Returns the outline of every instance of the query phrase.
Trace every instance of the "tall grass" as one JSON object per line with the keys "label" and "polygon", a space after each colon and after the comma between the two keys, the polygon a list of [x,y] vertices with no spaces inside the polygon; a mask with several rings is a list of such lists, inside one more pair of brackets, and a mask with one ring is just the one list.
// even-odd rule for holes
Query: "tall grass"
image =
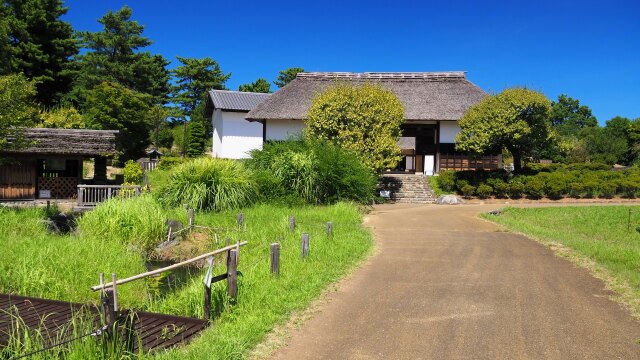
{"label": "tall grass", "polygon": [[166,206],[179,206],[183,204],[187,204],[195,209],[217,211],[242,207],[250,205],[255,201],[257,194],[257,186],[250,172],[242,163],[228,159],[198,158],[178,166],[173,170],[169,182],[157,191],[157,199]]}
{"label": "tall grass", "polygon": [[79,230],[83,237],[102,240],[110,240],[135,247],[143,253],[148,253],[156,247],[163,239],[166,232],[166,217],[165,212],[159,204],[148,194],[128,199],[119,199],[115,198],[99,204],[94,210],[82,216],[78,222]]}

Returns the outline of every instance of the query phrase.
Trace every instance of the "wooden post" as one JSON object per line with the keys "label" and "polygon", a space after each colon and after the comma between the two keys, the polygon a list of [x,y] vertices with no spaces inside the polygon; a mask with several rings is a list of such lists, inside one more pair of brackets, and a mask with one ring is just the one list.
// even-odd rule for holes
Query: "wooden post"
{"label": "wooden post", "polygon": [[239,213],[237,216],[237,223],[238,227],[242,227],[244,223],[244,217],[243,213]]}
{"label": "wooden post", "polygon": [[308,256],[309,248],[309,234],[305,233],[303,233],[301,237],[301,256],[303,259],[307,257]]}
{"label": "wooden post", "polygon": [[291,215],[290,217],[289,215],[289,229],[290,231],[294,231],[296,226],[295,217]]}
{"label": "wooden post", "polygon": [[228,261],[227,268],[227,272],[228,278],[227,276],[228,295],[232,298],[232,302],[235,303],[237,300],[237,294],[238,290],[237,285],[237,258],[238,254],[236,249],[234,249],[229,251]]}
{"label": "wooden post", "polygon": [[78,206],[82,206],[84,201],[83,196],[83,192],[84,194],[83,188],[79,187],[77,189],[77,202]]}
{"label": "wooden post", "polygon": [[[101,293],[101,302],[103,310],[105,323],[110,329],[114,323],[116,319],[116,315],[114,311],[113,292],[111,289],[104,289]],[[100,284],[103,285],[104,283],[104,273],[100,273]]]}
{"label": "wooden post", "polygon": [[149,191],[150,189],[149,181],[147,171],[144,171],[143,174],[143,182],[146,190]]}
{"label": "wooden post", "polygon": [[270,265],[271,273],[277,275],[279,275],[280,269],[280,244],[278,243],[272,243],[270,246],[270,261],[271,259]]}
{"label": "wooden post", "polygon": [[192,228],[194,224],[194,209],[192,208],[188,208],[187,213],[188,211],[188,224],[190,228]]}
{"label": "wooden post", "polygon": [[333,223],[331,222],[327,222],[326,225],[326,233],[328,237],[332,236],[333,230]]}
{"label": "wooden post", "polygon": [[203,315],[204,320],[209,321],[210,317],[211,309],[211,287],[204,284],[204,317]]}
{"label": "wooden post", "polygon": [[113,309],[116,316],[117,318],[118,314],[118,306],[117,287],[117,280],[116,273],[112,273],[112,278],[113,304]]}

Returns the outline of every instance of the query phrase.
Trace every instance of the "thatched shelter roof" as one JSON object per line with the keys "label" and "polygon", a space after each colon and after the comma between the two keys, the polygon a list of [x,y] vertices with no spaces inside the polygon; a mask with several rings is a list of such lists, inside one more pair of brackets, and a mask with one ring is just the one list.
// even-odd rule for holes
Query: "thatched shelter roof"
{"label": "thatched shelter roof", "polygon": [[321,73],[299,73],[295,79],[263,101],[247,114],[246,120],[283,119],[304,120],[315,96],[328,87],[341,82],[349,82],[359,84],[367,82],[381,85],[394,93],[404,105],[405,113],[405,119],[409,122],[436,120],[459,120],[469,107],[477,103],[487,95],[483,90],[466,79],[465,72],[430,72],[408,73],[361,73],[323,72]]}
{"label": "thatched shelter roof", "polygon": [[26,148],[10,152],[16,154],[68,155],[91,156],[109,156],[114,154],[116,150],[116,143],[115,138],[118,131],[110,130],[89,130],[37,128],[28,128],[24,130],[24,138],[31,144]]}

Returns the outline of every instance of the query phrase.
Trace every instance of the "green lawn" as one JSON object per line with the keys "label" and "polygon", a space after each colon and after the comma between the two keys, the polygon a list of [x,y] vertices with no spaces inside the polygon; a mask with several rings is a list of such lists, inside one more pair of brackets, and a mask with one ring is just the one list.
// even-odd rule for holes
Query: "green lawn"
{"label": "green lawn", "polygon": [[[258,205],[241,210],[245,216],[246,229],[238,230],[235,225],[237,211],[196,214],[196,224],[226,228],[231,230],[218,232],[218,243],[211,237],[207,247],[211,249],[222,247],[224,239],[249,241],[249,245],[241,248],[239,269],[243,274],[239,279],[239,297],[237,305],[231,306],[226,298],[224,282],[214,286],[213,297],[222,310],[210,327],[194,342],[182,348],[155,354],[151,357],[196,359],[209,358],[243,358],[274,326],[286,322],[293,312],[305,309],[330,284],[346,274],[370,252],[373,243],[370,233],[362,225],[363,212],[355,205],[346,202],[330,206],[314,206],[290,208],[284,206]],[[99,296],[89,290],[89,286],[97,284],[99,271],[107,273],[116,272],[121,279],[145,270],[143,255],[121,237],[136,233],[136,224],[131,224],[132,228],[119,234],[96,234],[82,229],[75,235],[52,235],[45,230],[41,221],[45,213],[42,209],[12,210],[0,208],[0,288],[0,292],[80,302],[97,302]],[[202,317],[202,277],[204,269],[181,284],[177,289],[157,298],[149,297],[153,290],[143,280],[119,287],[119,303],[124,307],[133,307],[164,313]],[[269,273],[269,243],[281,241],[281,276],[275,277]],[[300,236],[304,231],[310,234],[310,254],[307,260],[300,260]],[[186,212],[182,209],[163,209],[164,216],[186,222]],[[294,233],[288,230],[288,215],[295,215],[298,226]],[[325,236],[325,224],[328,220],[334,222],[334,237]],[[81,358],[87,354],[87,350],[73,350],[66,354],[69,358]],[[58,358],[59,354],[51,353],[40,358]],[[220,274],[224,268],[218,267],[215,272]]]}
{"label": "green lawn", "polygon": [[[640,206],[580,206],[578,207],[512,208],[507,208],[500,216],[484,215],[485,218],[503,225],[512,231],[520,232],[538,239],[547,244],[556,243],[571,249],[579,256],[585,257],[593,261],[605,271],[610,284],[622,293],[627,302],[640,313],[640,233],[636,230],[640,225]],[[629,224],[629,212],[631,211],[631,220]]]}

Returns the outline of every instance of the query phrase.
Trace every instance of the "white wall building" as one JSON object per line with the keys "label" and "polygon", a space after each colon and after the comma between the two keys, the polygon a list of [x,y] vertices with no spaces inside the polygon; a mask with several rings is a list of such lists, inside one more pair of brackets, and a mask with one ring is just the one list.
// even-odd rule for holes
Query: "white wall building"
{"label": "white wall building", "polygon": [[212,153],[214,157],[240,159],[249,157],[249,151],[262,148],[265,136],[263,124],[259,122],[250,122],[245,119],[246,115],[259,103],[267,98],[270,94],[220,90],[210,90],[207,111],[207,116],[210,116],[213,126],[213,134]]}

